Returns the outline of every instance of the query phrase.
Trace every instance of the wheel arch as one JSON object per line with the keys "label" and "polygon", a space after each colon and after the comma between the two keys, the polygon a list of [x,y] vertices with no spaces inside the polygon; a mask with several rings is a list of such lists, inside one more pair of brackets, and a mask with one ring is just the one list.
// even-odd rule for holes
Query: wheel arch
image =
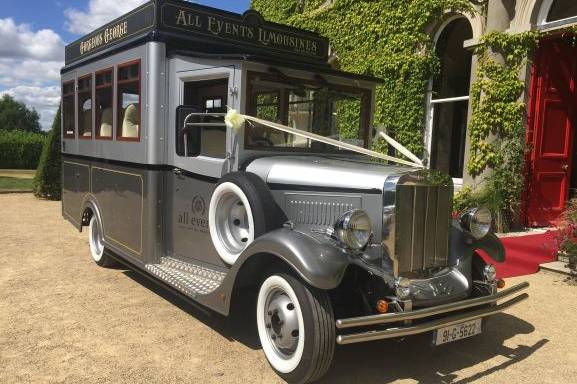
{"label": "wheel arch", "polygon": [[334,247],[300,232],[282,228],[272,231],[256,239],[247,248],[239,258],[231,270],[234,282],[233,289],[260,282],[255,276],[262,278],[270,270],[276,268],[281,270],[292,271],[307,283],[316,288],[328,290],[338,287],[349,264],[349,260],[347,255]]}
{"label": "wheel arch", "polygon": [[87,195],[84,199],[82,203],[81,209],[80,228],[81,232],[83,227],[88,226],[93,215],[95,215],[102,225],[102,217],[96,199],[91,195]]}

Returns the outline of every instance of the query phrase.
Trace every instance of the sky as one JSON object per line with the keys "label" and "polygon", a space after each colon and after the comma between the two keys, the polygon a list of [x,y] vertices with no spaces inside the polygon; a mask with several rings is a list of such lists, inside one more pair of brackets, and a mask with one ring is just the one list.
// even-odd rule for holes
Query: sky
{"label": "sky", "polygon": [[[59,71],[63,65],[65,45],[138,6],[148,0],[0,0],[0,97],[7,93],[40,113],[40,123],[44,130],[49,130],[60,100]],[[249,8],[250,0],[196,0],[197,3],[240,13]]]}

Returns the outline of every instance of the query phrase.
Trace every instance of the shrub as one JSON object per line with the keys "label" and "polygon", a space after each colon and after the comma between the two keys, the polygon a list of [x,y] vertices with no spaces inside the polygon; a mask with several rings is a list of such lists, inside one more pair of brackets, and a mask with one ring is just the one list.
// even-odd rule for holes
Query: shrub
{"label": "shrub", "polygon": [[460,191],[456,193],[453,204],[454,215],[460,214],[469,209],[483,206],[487,208],[491,211],[493,219],[493,225],[496,231],[500,233],[507,233],[520,227],[517,213],[512,209],[503,208],[502,203],[503,199],[502,190],[495,185],[495,178],[487,181],[484,185],[475,189],[470,186],[464,186]]}
{"label": "shrub", "polygon": [[61,152],[60,135],[61,115],[59,109],[54,119],[52,127],[47,140],[44,146],[34,180],[34,184],[33,189],[35,196],[55,200],[61,200]]}
{"label": "shrub", "polygon": [[43,146],[46,140],[46,135],[42,133],[36,133],[20,131],[10,131],[0,130],[0,169],[35,169],[39,161]]}

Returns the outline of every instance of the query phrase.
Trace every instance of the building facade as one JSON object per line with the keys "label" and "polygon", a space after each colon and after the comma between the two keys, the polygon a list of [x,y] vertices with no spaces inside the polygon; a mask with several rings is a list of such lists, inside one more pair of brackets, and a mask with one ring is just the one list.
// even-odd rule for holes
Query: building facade
{"label": "building facade", "polygon": [[451,14],[430,29],[437,54],[441,61],[441,76],[432,80],[427,97],[427,122],[424,141],[429,149],[431,166],[450,172],[457,184],[474,184],[475,180],[467,174],[465,165],[468,158],[468,146],[467,123],[471,116],[469,99],[470,85],[475,79],[476,60],[471,51],[484,34],[494,31],[514,34],[529,31],[542,31],[537,51],[533,52],[525,71],[520,74],[525,83],[524,101],[527,107],[526,121],[527,147],[530,152],[527,160],[526,191],[522,203],[521,222],[529,226],[544,226],[554,224],[561,216],[567,199],[577,196],[577,146],[575,133],[577,100],[576,86],[577,68],[577,51],[573,34],[566,34],[567,28],[577,24],[577,0],[488,0],[483,17],[473,17],[469,15]]}
{"label": "building facade", "polygon": [[[468,128],[472,115],[470,97],[472,84],[474,84],[477,65],[474,49],[481,41],[483,35],[494,31],[514,34],[529,31],[544,31],[539,46],[520,75],[526,86],[522,99],[527,104],[526,127],[526,139],[530,152],[527,163],[526,190],[522,202],[521,223],[530,226],[544,226],[552,224],[560,217],[567,199],[577,195],[577,157],[572,154],[577,151],[575,130],[577,101],[577,49],[573,38],[567,38],[567,28],[577,24],[577,0],[469,0],[477,12],[447,12],[441,17],[432,17],[425,31],[440,62],[439,73],[429,79],[424,100],[425,118],[422,138],[426,162],[429,166],[450,173],[457,190],[464,185],[474,185],[482,181],[482,177],[474,178],[468,174],[466,165],[469,159],[469,136]],[[353,8],[357,3],[330,1],[303,1],[300,9],[296,6],[292,13],[307,12],[314,16],[315,12],[323,12],[333,6]],[[279,5],[265,0],[253,0],[253,5],[267,16],[267,11]],[[400,8],[419,2],[398,2]],[[343,30],[340,34],[355,34],[359,31]],[[311,12],[311,7],[319,7]]]}

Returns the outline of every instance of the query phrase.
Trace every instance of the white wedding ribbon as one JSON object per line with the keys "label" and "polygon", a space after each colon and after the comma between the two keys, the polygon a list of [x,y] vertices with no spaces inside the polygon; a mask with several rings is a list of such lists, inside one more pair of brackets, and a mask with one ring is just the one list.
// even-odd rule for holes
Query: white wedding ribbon
{"label": "white wedding ribbon", "polygon": [[381,137],[390,145],[406,157],[411,160],[418,165],[423,166],[422,161],[405,147],[381,130],[377,130],[377,134]]}
{"label": "white wedding ribbon", "polygon": [[[376,158],[418,168],[423,168],[421,161],[409,151],[397,142],[390,138],[399,147],[405,150],[400,152],[404,155],[409,152],[413,157],[406,156],[412,160],[409,161],[384,154],[361,147],[329,138],[313,133],[304,131],[280,124],[247,115],[240,114],[235,109],[230,109],[225,117],[225,123],[228,127],[238,131],[244,122],[248,120],[271,128],[277,130],[298,136],[344,149]],[[387,140],[393,147],[397,148]],[[415,157],[418,161],[414,162]]]}

